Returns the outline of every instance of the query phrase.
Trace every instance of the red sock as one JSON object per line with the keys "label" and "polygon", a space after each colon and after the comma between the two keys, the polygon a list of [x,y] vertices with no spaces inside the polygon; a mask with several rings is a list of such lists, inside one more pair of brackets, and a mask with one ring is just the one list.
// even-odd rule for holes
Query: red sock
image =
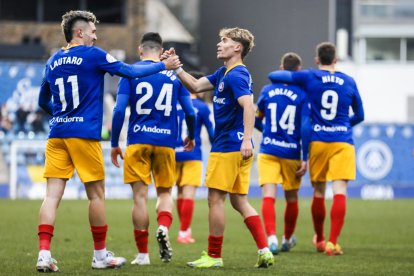
{"label": "red sock", "polygon": [[276,235],[276,223],[275,202],[275,198],[271,197],[264,197],[262,201],[262,215],[267,236],[274,235]]}
{"label": "red sock", "polygon": [[172,223],[172,213],[167,211],[162,211],[158,213],[157,217],[158,225],[162,225],[168,228],[169,229]]}
{"label": "red sock", "polygon": [[179,219],[181,220],[182,207],[183,201],[185,199],[181,198],[178,198],[177,201],[177,211]]}
{"label": "red sock", "polygon": [[194,200],[192,199],[183,199],[181,210],[181,222],[180,229],[181,231],[185,231],[190,227],[192,219],[194,207]]}
{"label": "red sock", "polygon": [[324,239],[324,222],[326,214],[324,198],[320,197],[313,197],[312,205],[311,208],[312,216],[314,227],[315,232],[317,236],[317,242],[323,241]]}
{"label": "red sock", "polygon": [[148,253],[148,234],[149,236],[148,230],[140,230],[134,229],[134,235],[136,246],[137,248],[139,253]]}
{"label": "red sock", "polygon": [[221,258],[221,254],[223,241],[223,236],[213,236],[209,235],[208,240],[208,256],[215,258]]}
{"label": "red sock", "polygon": [[259,215],[254,215],[256,216],[251,216],[246,218],[244,221],[246,225],[250,231],[256,243],[258,249],[262,249],[266,247],[267,247],[267,243],[266,238],[262,224]]}
{"label": "red sock", "polygon": [[298,207],[298,203],[297,201],[295,202],[287,202],[284,217],[284,231],[285,239],[290,239],[295,229],[296,224],[299,210]]}
{"label": "red sock", "polygon": [[106,236],[108,229],[108,225],[100,226],[92,226],[91,224],[91,230],[94,242],[94,249],[97,250],[101,250],[106,248]]}
{"label": "red sock", "polygon": [[331,220],[331,224],[329,241],[335,244],[337,243],[337,239],[339,236],[344,223],[345,216],[346,212],[346,196],[343,194],[338,194],[334,196],[330,214]]}
{"label": "red sock", "polygon": [[50,245],[54,230],[54,226],[45,224],[39,224],[38,227],[39,246],[39,250],[50,250]]}

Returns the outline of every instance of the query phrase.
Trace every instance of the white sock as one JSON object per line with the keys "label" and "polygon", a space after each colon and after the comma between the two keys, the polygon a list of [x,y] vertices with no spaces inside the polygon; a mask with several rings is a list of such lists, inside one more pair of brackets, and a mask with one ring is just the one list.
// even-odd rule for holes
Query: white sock
{"label": "white sock", "polygon": [[270,252],[269,248],[267,247],[261,249],[260,250],[259,248],[258,253],[261,254],[265,253]]}
{"label": "white sock", "polygon": [[106,258],[107,252],[106,248],[99,250],[94,250],[94,257],[98,260],[102,260]]}
{"label": "white sock", "polygon": [[191,228],[186,229],[188,230],[182,231],[180,229],[179,234],[179,236],[182,237],[186,237],[186,236],[191,234]]}
{"label": "white sock", "polygon": [[268,245],[273,244],[271,243],[275,243],[277,246],[278,244],[277,236],[275,235],[270,235],[269,237],[268,235],[267,242],[268,240]]}
{"label": "white sock", "polygon": [[149,258],[149,253],[138,253],[138,258],[146,258],[144,257]]}
{"label": "white sock", "polygon": [[51,254],[50,250],[40,250],[39,253],[39,257],[46,258],[51,258]]}

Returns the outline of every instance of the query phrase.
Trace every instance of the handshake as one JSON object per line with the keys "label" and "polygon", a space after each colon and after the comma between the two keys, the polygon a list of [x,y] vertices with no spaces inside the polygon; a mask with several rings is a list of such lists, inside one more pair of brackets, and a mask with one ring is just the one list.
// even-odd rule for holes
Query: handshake
{"label": "handshake", "polygon": [[181,68],[182,66],[182,64],[179,58],[180,57],[176,55],[175,50],[174,48],[170,48],[169,50],[164,51],[160,57],[160,60],[165,64],[166,70],[176,70]]}

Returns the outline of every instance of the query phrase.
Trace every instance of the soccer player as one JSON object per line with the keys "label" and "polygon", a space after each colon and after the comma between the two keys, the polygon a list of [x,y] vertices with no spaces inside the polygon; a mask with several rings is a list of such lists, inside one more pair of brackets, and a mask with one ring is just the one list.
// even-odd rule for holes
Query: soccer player
{"label": "soccer player", "polygon": [[94,253],[92,263],[92,268],[99,269],[119,267],[125,263],[125,259],[121,257],[114,257],[113,253],[106,250],[106,235],[108,227],[106,221],[104,199],[104,162],[100,142],[103,112],[103,83],[105,72],[128,77],[142,77],[164,70],[178,67],[180,63],[178,58],[172,57],[164,63],[157,63],[149,65],[131,66],[118,61],[101,49],[93,46],[97,38],[95,25],[97,21],[94,14],[86,11],[70,11],[63,15],[61,27],[68,45],[55,53],[48,61],[46,65],[44,78],[40,89],[39,104],[47,113],[53,116],[51,120],[51,129],[46,148],[46,155],[44,176],[47,180],[47,188],[46,195],[40,210],[38,231],[39,241],[39,254],[36,268],[40,272],[55,272],[59,270],[55,261],[51,256],[50,247],[51,239],[54,234],[54,227],[57,209],[62,198],[67,180],[72,177],[75,168],[85,187],[86,193],[89,200],[89,220],[94,243]]}
{"label": "soccer player", "polygon": [[221,256],[225,222],[225,212],[224,205],[227,194],[229,194],[232,207],[241,214],[256,243],[258,250],[258,260],[255,267],[268,267],[274,263],[274,258],[267,245],[265,233],[259,216],[255,209],[248,203],[247,196],[249,185],[250,171],[252,163],[253,147],[251,139],[255,121],[252,91],[252,79],[243,61],[254,45],[254,37],[248,30],[239,28],[227,28],[220,31],[220,41],[217,45],[217,58],[223,61],[225,66],[220,67],[215,73],[197,80],[181,68],[176,70],[180,79],[189,90],[196,93],[215,89],[213,99],[215,127],[213,143],[207,166],[205,183],[208,188],[209,220],[208,253],[203,252],[201,258],[195,261],[187,263],[190,267],[223,267],[223,261]]}
{"label": "soccer player", "polygon": [[[203,125],[205,126],[211,143],[212,143],[214,134],[213,124],[210,119],[210,111],[207,104],[193,94],[191,94],[192,102],[195,109],[196,115],[195,148],[191,151],[183,151],[184,139],[187,135],[187,127],[185,123],[184,113],[181,107],[178,108],[178,124],[179,129],[178,142],[176,149],[176,183],[178,191],[177,196],[177,209],[180,221],[180,228],[177,240],[178,243],[194,243],[195,241],[192,237],[191,224],[194,208],[194,198],[197,187],[201,186],[202,176],[202,172],[201,129]],[[204,75],[200,72],[194,72],[188,72],[194,77],[198,79]]]}
{"label": "soccer player", "polygon": [[[113,164],[119,168],[118,157],[124,158],[119,145],[119,135],[123,124],[126,108],[129,102],[132,111],[129,120],[128,133],[124,164],[124,182],[130,184],[133,192],[133,202],[132,217],[134,229],[134,236],[138,253],[132,264],[141,265],[150,265],[148,250],[148,232],[149,222],[147,206],[148,185],[152,184],[151,173],[154,180],[158,198],[156,207],[158,226],[156,236],[159,246],[160,259],[164,262],[171,262],[172,251],[169,239],[168,231],[172,222],[173,201],[171,191],[175,181],[175,148],[177,140],[177,103],[179,103],[186,114],[186,122],[189,130],[184,142],[184,150],[192,150],[194,146],[195,118],[195,112],[192,106],[190,94],[182,85],[173,71],[164,71],[150,76],[131,80],[122,78],[119,83],[117,99],[113,116],[111,145],[112,143],[111,157]],[[162,40],[159,33],[145,33],[138,48],[141,61],[136,64],[152,64],[158,61],[163,50],[162,45]]]}
{"label": "soccer player", "polygon": [[[301,182],[301,177],[306,173],[307,163],[310,127],[310,110],[305,92],[299,86],[284,84],[277,82],[264,86],[257,104],[256,120],[261,124],[266,117],[258,159],[259,179],[263,194],[262,207],[262,213],[270,250],[274,255],[279,252],[276,230],[276,220],[275,203],[277,191],[277,184],[281,184],[284,190],[286,202],[286,207],[284,217],[284,234],[280,251],[289,251],[296,243],[294,232],[298,215],[298,192]],[[301,69],[301,59],[296,53],[286,53],[281,60],[280,69],[294,71]]]}
{"label": "soccer player", "polygon": [[[320,69],[312,69],[295,72],[285,71],[272,72],[269,76],[271,80],[293,82],[304,87],[311,105],[312,130],[310,139],[309,158],[309,167],[311,180],[314,190],[314,194],[311,209],[315,233],[314,241],[317,251],[322,252],[329,256],[342,255],[343,251],[337,241],[344,223],[346,208],[346,200],[347,184],[349,180],[354,180],[356,175],[355,150],[352,137],[352,127],[364,120],[364,112],[361,98],[358,91],[357,86],[353,78],[341,72],[335,71],[336,55],[336,47],[331,43],[325,42],[316,46],[316,56],[315,60]],[[332,188],[334,196],[330,214],[331,220],[330,237],[325,247],[324,227],[325,213],[325,199],[326,181],[332,181]],[[352,107],[353,115],[349,114]]]}

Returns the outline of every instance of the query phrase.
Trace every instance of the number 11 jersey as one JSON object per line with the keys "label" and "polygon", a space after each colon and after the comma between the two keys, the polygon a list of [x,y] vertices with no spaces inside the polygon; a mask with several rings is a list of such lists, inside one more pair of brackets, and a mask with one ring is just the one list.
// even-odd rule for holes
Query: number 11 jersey
{"label": "number 11 jersey", "polygon": [[113,74],[118,71],[122,64],[103,50],[94,46],[88,46],[79,45],[68,48],[63,48],[56,52],[48,61],[46,65],[44,82],[47,81],[52,97],[53,118],[49,121],[51,129],[49,138],[80,138],[101,140],[101,136],[103,115],[103,98],[104,76],[106,72]]}

